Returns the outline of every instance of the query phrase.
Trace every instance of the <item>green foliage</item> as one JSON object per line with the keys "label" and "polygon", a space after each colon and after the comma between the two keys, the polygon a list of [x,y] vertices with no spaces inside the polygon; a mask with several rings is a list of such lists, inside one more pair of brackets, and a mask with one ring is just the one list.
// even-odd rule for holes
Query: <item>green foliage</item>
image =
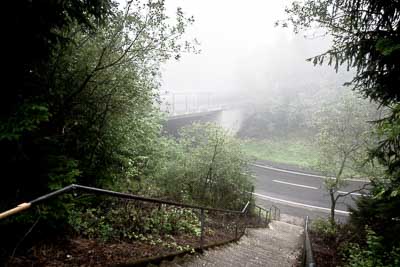
{"label": "green foliage", "polygon": [[76,160],[68,159],[63,156],[57,156],[53,157],[49,157],[49,165],[54,166],[49,174],[48,188],[53,191],[76,182],[76,178],[79,177],[80,173],[78,166],[78,162]]}
{"label": "green foliage", "polygon": [[[28,201],[48,192],[72,183],[100,186],[123,191],[140,192],[143,177],[152,177],[159,156],[158,147],[161,130],[159,112],[154,104],[157,100],[156,90],[159,86],[160,64],[170,58],[177,57],[180,52],[193,50],[192,44],[180,40],[185,28],[193,22],[193,18],[186,18],[182,10],[178,10],[175,17],[167,17],[164,1],[130,1],[130,6],[122,11],[108,1],[65,1],[61,3],[32,3],[32,1],[18,1],[23,3],[15,14],[32,33],[23,28],[15,32],[24,40],[23,45],[14,43],[14,38],[9,42],[19,47],[19,52],[14,53],[16,67],[10,63],[13,81],[2,93],[0,109],[0,160],[3,171],[11,175],[0,189],[1,196],[0,209],[5,210],[24,201]],[[68,195],[33,210],[34,214],[18,217],[22,227],[13,229],[19,231],[30,227],[38,217],[53,227],[63,228],[68,217],[76,211]],[[99,215],[92,212],[98,220],[102,238],[106,239],[115,234],[114,225],[106,215]],[[9,220],[1,231],[2,240],[1,247],[14,243],[15,232],[3,229],[12,229],[13,220]],[[46,24],[37,28],[37,22]],[[85,228],[91,229],[90,222]]]}
{"label": "green foliage", "polygon": [[353,94],[346,94],[334,99],[324,105],[314,118],[314,126],[317,131],[316,141],[320,150],[319,157],[319,168],[324,174],[333,176],[339,179],[345,174],[352,175],[362,172],[361,169],[365,169],[367,153],[368,149],[374,144],[375,138],[372,133],[373,129],[371,122],[377,118],[377,107]]}
{"label": "green foliage", "polygon": [[171,140],[167,141],[164,163],[158,166],[158,173],[155,179],[158,188],[162,190],[161,195],[165,195],[172,199],[185,202],[188,201],[199,204],[208,206],[224,208],[239,209],[243,207],[248,199],[248,195],[246,192],[250,191],[252,183],[249,175],[245,174],[247,167],[247,160],[241,148],[239,141],[230,135],[223,129],[212,124],[194,124],[193,126],[184,128],[181,132],[178,141]]}
{"label": "green foliage", "polygon": [[[123,11],[114,7],[108,9],[112,16],[96,16],[108,1],[99,1],[98,11],[91,2],[85,15],[78,12],[85,12],[80,2],[68,1],[72,4],[66,8],[65,14],[76,7],[80,11],[73,14],[80,18],[69,20],[61,26],[57,24],[52,30],[63,42],[54,42],[48,52],[45,69],[40,74],[41,86],[32,96],[30,91],[19,93],[18,97],[22,99],[13,110],[2,113],[0,128],[0,141],[3,149],[1,154],[5,172],[12,173],[15,179],[10,180],[10,187],[2,187],[3,204],[9,205],[31,198],[74,182],[86,184],[112,187],[119,189],[137,191],[139,177],[149,175],[152,171],[157,152],[158,139],[160,132],[160,117],[154,103],[157,99],[155,91],[158,87],[159,68],[161,63],[183,51],[188,51],[193,48],[190,43],[179,40],[186,27],[193,22],[193,18],[186,18],[182,10],[178,10],[175,22],[166,16],[164,1],[154,1],[144,4],[140,1],[131,3]],[[105,20],[105,24],[98,24],[96,19],[100,17]],[[93,26],[89,32],[82,23]]]}
{"label": "green foliage", "polygon": [[302,2],[295,2],[286,10],[290,24],[294,27],[295,32],[314,27],[319,27],[327,31],[333,39],[332,46],[327,52],[310,59],[315,64],[322,64],[326,62],[338,69],[340,65],[346,64],[348,68],[356,68],[357,72],[351,83],[354,89],[361,92],[368,97],[386,105],[400,101],[400,94],[397,89],[400,82],[400,34],[398,30],[398,26],[400,19],[397,15],[400,8],[398,4],[390,1],[377,1],[367,0],[355,1],[349,0],[339,1],[324,0],[320,1],[309,0]]}
{"label": "green foliage", "polygon": [[295,132],[299,135],[306,135],[309,131],[307,115],[307,112],[309,108],[306,103],[299,101],[302,96],[295,97],[289,96],[279,97],[279,94],[272,103],[265,103],[260,110],[246,117],[240,130],[237,135],[246,138],[255,138],[259,139],[268,138],[290,137],[290,133]]}
{"label": "green foliage", "polygon": [[393,233],[400,231],[400,212],[398,208],[400,204],[400,196],[390,197],[388,193],[379,198],[373,196],[373,195],[377,194],[372,191],[372,196],[365,196],[357,200],[357,209],[351,209],[351,213],[350,222],[359,229],[362,228],[366,225],[378,235],[383,237],[386,245],[389,247],[394,246],[399,246],[399,240]]}
{"label": "green foliage", "polygon": [[37,130],[40,124],[49,120],[49,114],[47,106],[31,103],[19,107],[18,112],[15,116],[8,118],[8,120],[0,124],[0,141],[18,141],[22,137],[23,133],[30,132]]}
{"label": "green foliage", "polygon": [[350,243],[345,251],[346,259],[346,266],[353,267],[394,267],[400,265],[400,247],[393,247],[389,252],[383,244],[384,241],[383,238],[376,235],[375,232],[367,228],[366,230],[367,234],[366,238],[367,238],[365,247],[362,247],[358,244],[354,243]]}
{"label": "green foliage", "polygon": [[154,240],[153,236],[188,234],[196,236],[200,236],[200,223],[198,217],[192,210],[177,208],[152,207],[136,206],[128,202],[111,201],[104,203],[95,208],[76,208],[69,214],[69,223],[76,233],[82,236],[100,239],[105,241],[112,240],[136,240],[149,241]]}
{"label": "green foliage", "polygon": [[73,35],[74,43],[68,46],[60,46],[55,53],[53,64],[55,71],[52,81],[54,97],[59,98],[53,107],[63,125],[63,141],[67,147],[65,153],[79,159],[80,163],[81,177],[78,181],[82,183],[112,186],[117,189],[125,189],[127,183],[132,185],[132,189],[136,192],[135,181],[147,173],[149,160],[155,152],[157,140],[160,130],[159,117],[153,103],[156,97],[154,90],[158,85],[159,64],[184,49],[178,39],[184,31],[187,23],[191,23],[192,19],[186,19],[181,11],[177,16],[176,26],[168,24],[163,2],[153,2],[145,6],[135,2],[125,11],[114,10],[114,17],[108,21],[107,25],[101,28],[93,36],[75,29],[64,32],[66,36]]}
{"label": "green foliage", "polygon": [[380,52],[385,56],[389,56],[393,54],[394,53],[398,52],[398,51],[400,48],[400,44],[395,42],[394,40],[386,39],[383,38],[383,39],[378,40],[376,45],[376,49]]}
{"label": "green foliage", "polygon": [[[111,1],[107,0],[86,1],[70,0],[61,2],[53,1],[41,1],[33,3],[32,1],[24,0],[15,2],[8,2],[4,8],[9,11],[3,17],[8,24],[6,33],[10,38],[9,42],[5,43],[7,52],[3,60],[7,67],[3,73],[5,86],[1,93],[0,102],[0,163],[4,172],[13,174],[8,186],[2,186],[1,194],[4,199],[1,206],[13,204],[20,201],[21,197],[28,198],[47,189],[45,176],[49,170],[44,167],[47,155],[52,155],[48,148],[49,140],[54,137],[51,132],[55,129],[52,123],[55,117],[51,109],[53,103],[51,93],[48,74],[53,71],[50,64],[54,50],[57,46],[67,44],[72,40],[60,35],[59,31],[68,28],[73,24],[78,25],[82,31],[93,30],[109,16],[111,8]],[[52,141],[52,151],[56,150],[63,151]]]}
{"label": "green foliage", "polygon": [[253,139],[245,140],[242,145],[244,152],[250,157],[262,160],[267,160],[280,163],[292,164],[310,169],[315,169],[317,165],[319,152],[316,146],[309,140],[305,138],[274,138],[261,140]]}
{"label": "green foliage", "polygon": [[391,114],[378,122],[378,128],[377,133],[381,140],[376,147],[370,152],[370,156],[377,159],[382,165],[386,166],[385,179],[377,180],[375,181],[376,189],[376,197],[381,198],[385,198],[389,201],[391,197],[395,199],[398,197],[400,190],[400,181],[399,177],[400,171],[400,147],[399,143],[400,137],[400,105],[398,104],[391,108]]}
{"label": "green foliage", "polygon": [[[400,34],[398,27],[400,19],[398,15],[400,7],[397,2],[389,1],[375,1],[369,0],[353,1],[349,0],[341,1],[322,0],[322,1],[307,0],[303,2],[294,2],[291,7],[287,9],[288,19],[294,27],[295,32],[315,27],[324,28],[333,39],[332,46],[328,51],[309,60],[316,64],[327,63],[334,66],[336,70],[343,64],[347,64],[347,69],[354,68],[356,72],[353,80],[348,85],[365,96],[388,108],[388,113],[386,118],[379,120],[377,132],[379,141],[370,152],[371,161],[377,161],[384,169],[384,173],[378,172],[379,177],[372,180],[372,196],[360,198],[357,202],[357,210],[352,211],[351,221],[359,228],[368,224],[378,235],[367,231],[367,248],[361,248],[355,244],[351,251],[350,266],[399,266],[398,250],[399,244],[393,234],[399,231],[399,216],[396,208],[399,204],[399,177],[400,172],[399,155],[399,108],[400,94],[398,88],[400,81]],[[289,25],[285,21],[283,26]]]}
{"label": "green foliage", "polygon": [[376,107],[352,94],[346,94],[328,103],[319,111],[314,122],[317,132],[316,141],[320,151],[317,169],[322,173],[328,177],[334,177],[325,179],[325,187],[330,196],[331,204],[331,223],[335,225],[335,210],[336,204],[341,195],[338,191],[346,184],[343,176],[353,176],[362,174],[365,177],[372,178],[377,172],[376,170],[368,174],[368,170],[377,168],[373,166],[371,161],[367,161],[368,149],[373,146],[376,138],[373,134],[373,125],[369,122],[377,118],[377,114]]}
{"label": "green foliage", "polygon": [[[396,208],[399,204],[400,150],[399,144],[400,134],[399,106],[400,96],[398,88],[400,76],[400,33],[398,29],[399,19],[398,13],[400,8],[398,4],[391,1],[373,1],[369,0],[355,1],[331,1],[327,0],[319,1],[308,0],[302,3],[296,1],[287,11],[290,20],[294,26],[295,31],[316,26],[324,27],[333,38],[333,45],[327,52],[311,59],[316,64],[321,64],[326,61],[337,69],[343,64],[347,64],[347,68],[355,68],[357,71],[353,80],[349,84],[356,90],[387,108],[386,117],[377,121],[377,132],[379,141],[369,153],[372,161],[377,161],[384,169],[384,173],[378,172],[379,179],[375,178],[372,182],[372,196],[360,198],[357,204],[358,210],[352,210],[352,220],[358,228],[368,224],[381,237],[385,240],[380,243],[387,245],[387,249],[399,246],[392,234],[399,229],[399,215]],[[375,265],[373,259],[369,258],[365,266]],[[360,257],[366,255],[356,249],[356,254]],[[384,262],[376,262],[377,266]],[[363,263],[362,258],[358,259]]]}
{"label": "green foliage", "polygon": [[312,222],[311,229],[311,230],[316,232],[324,238],[330,239],[334,238],[337,234],[337,226],[332,224],[329,220],[318,218]]}

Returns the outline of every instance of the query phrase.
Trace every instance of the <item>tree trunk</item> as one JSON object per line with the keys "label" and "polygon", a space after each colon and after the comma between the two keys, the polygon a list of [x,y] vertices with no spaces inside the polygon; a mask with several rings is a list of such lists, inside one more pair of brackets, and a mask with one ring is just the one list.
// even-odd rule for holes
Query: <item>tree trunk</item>
{"label": "tree trunk", "polygon": [[333,189],[329,189],[330,199],[331,197],[331,203],[330,218],[330,222],[333,227],[336,223],[335,222],[335,208],[337,199],[335,198],[334,191]]}

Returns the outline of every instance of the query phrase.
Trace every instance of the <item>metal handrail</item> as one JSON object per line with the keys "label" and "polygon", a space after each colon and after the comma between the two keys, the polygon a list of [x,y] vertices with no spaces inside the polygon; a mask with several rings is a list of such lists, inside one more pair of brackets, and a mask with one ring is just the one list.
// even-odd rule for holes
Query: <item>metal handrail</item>
{"label": "metal handrail", "polygon": [[255,208],[258,208],[258,216],[260,221],[262,220],[261,215],[261,211],[264,211],[265,213],[265,222],[268,223],[271,221],[271,215],[270,211],[269,211],[266,209],[258,205],[255,205]]}
{"label": "metal handrail", "polygon": [[14,214],[18,213],[42,202],[49,199],[69,192],[78,190],[86,192],[90,192],[103,195],[108,195],[120,198],[137,200],[154,203],[165,204],[186,208],[198,209],[200,210],[221,212],[237,214],[242,214],[246,212],[250,203],[249,201],[241,211],[224,209],[212,208],[175,202],[171,201],[152,198],[146,197],[125,193],[108,190],[92,187],[85,186],[74,184],[65,187],[58,190],[42,196],[35,199],[29,202],[23,203],[12,209],[6,211],[0,214],[0,219],[3,219]]}
{"label": "metal handrail", "polygon": [[308,232],[309,217],[307,215],[305,219],[304,234],[304,239],[303,258],[303,262],[302,266],[305,267],[316,267],[315,261],[314,261],[311,243]]}
{"label": "metal handrail", "polygon": [[274,208],[274,219],[276,220],[280,220],[280,209],[274,205],[272,205],[272,208]]}
{"label": "metal handrail", "polygon": [[[269,211],[257,205],[255,205],[255,208],[260,208],[266,212],[269,216],[268,222],[272,220],[272,209],[274,209],[274,213],[273,219],[276,220],[280,220],[280,209],[274,205],[272,204],[270,207]],[[254,187],[253,185],[251,191],[247,192],[246,193],[250,194],[252,200],[254,191]],[[261,210],[259,210],[259,218],[260,216]]]}
{"label": "metal handrail", "polygon": [[[224,213],[229,213],[234,215],[233,221],[235,225],[234,234],[236,235],[229,242],[237,240],[246,232],[243,230],[251,224],[241,223],[240,218],[248,213],[253,204],[252,203],[252,194],[250,200],[246,204],[242,210],[235,210],[212,208],[201,206],[181,203],[153,198],[146,197],[97,188],[73,184],[70,185],[45,195],[39,197],[29,202],[23,203],[12,209],[6,211],[0,214],[0,220],[28,209],[32,206],[37,205],[51,198],[53,198],[63,194],[79,191],[101,195],[106,195],[126,199],[137,200],[146,202],[170,205],[185,208],[198,209],[200,213],[198,213],[200,224],[200,229],[199,246],[197,249],[203,250],[205,246],[205,234],[206,216],[205,211],[212,211]],[[254,204],[254,208],[259,208],[259,222],[261,222],[261,210],[265,211],[265,222],[267,225],[270,221],[270,213],[264,208]],[[241,228],[244,226],[244,229]]]}
{"label": "metal handrail", "polygon": [[243,214],[247,211],[249,204],[250,206],[250,201],[248,201],[245,206],[242,210],[241,213]]}

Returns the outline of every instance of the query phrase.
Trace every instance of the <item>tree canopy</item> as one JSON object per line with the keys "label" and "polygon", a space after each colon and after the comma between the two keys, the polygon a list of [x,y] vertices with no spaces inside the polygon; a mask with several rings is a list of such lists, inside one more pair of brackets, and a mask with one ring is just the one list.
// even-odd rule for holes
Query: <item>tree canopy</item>
{"label": "tree canopy", "polygon": [[294,2],[291,7],[287,8],[288,20],[294,26],[294,30],[298,32],[303,29],[320,28],[333,38],[332,46],[328,51],[311,59],[314,64],[322,64],[324,61],[338,69],[340,65],[346,64],[348,68],[356,68],[357,72],[351,83],[354,89],[360,91],[366,96],[383,104],[388,105],[400,101],[400,93],[399,89],[400,77],[400,1],[346,0],[342,1],[332,0],[326,0],[318,1],[308,0],[303,3],[299,2]]}
{"label": "tree canopy", "polygon": [[[10,77],[17,77],[2,93],[1,100],[0,137],[1,152],[0,157],[3,171],[13,176],[7,180],[8,186],[1,187],[2,205],[8,206],[60,187],[73,182],[95,185],[117,185],[121,179],[132,179],[144,173],[148,165],[147,160],[154,151],[153,143],[160,131],[159,118],[155,104],[160,64],[171,57],[178,57],[180,52],[190,50],[192,45],[180,39],[186,28],[194,19],[186,16],[179,8],[174,18],[167,16],[164,1],[131,1],[123,11],[109,1],[70,1],[60,2],[27,2],[25,6],[21,6],[21,14],[29,14],[27,18],[16,15],[15,24],[11,24],[15,35],[21,27],[20,33],[30,32],[10,41],[16,46],[9,52],[16,56],[15,67],[9,67]],[[29,43],[33,45],[26,52],[21,46]]]}
{"label": "tree canopy", "polygon": [[400,133],[399,129],[400,97],[400,1],[348,0],[307,0],[303,2],[294,2],[286,11],[288,15],[287,21],[279,22],[284,26],[293,25],[295,33],[306,29],[322,30],[332,38],[332,47],[324,53],[309,59],[315,64],[321,64],[326,63],[333,66],[338,70],[344,63],[348,69],[352,68],[356,70],[354,78],[347,83],[355,91],[389,109],[388,116],[376,122],[379,143],[370,151],[371,158],[378,160],[385,167],[385,176],[373,182],[372,196],[361,197],[358,203],[358,210],[353,210],[352,221],[361,228],[366,224],[371,226],[373,231],[385,238],[381,241],[390,251],[392,246],[399,246],[399,241],[392,237],[392,232],[397,232],[400,226],[399,219],[398,204],[400,200]]}

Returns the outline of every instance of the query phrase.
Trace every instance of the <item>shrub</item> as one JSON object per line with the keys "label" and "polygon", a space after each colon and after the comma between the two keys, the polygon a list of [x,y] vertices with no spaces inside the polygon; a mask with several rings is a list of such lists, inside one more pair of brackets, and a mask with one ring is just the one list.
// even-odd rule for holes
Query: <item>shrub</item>
{"label": "shrub", "polygon": [[327,219],[318,218],[312,222],[311,229],[311,230],[316,232],[321,235],[322,235],[323,238],[333,238],[336,236],[337,232],[337,227],[336,225],[332,225],[330,221],[326,220]]}
{"label": "shrub", "polygon": [[200,223],[196,214],[191,210],[171,207],[167,207],[146,203],[145,204],[126,201],[107,200],[95,208],[91,207],[78,209],[70,213],[69,223],[76,234],[90,238],[100,239],[104,241],[113,240],[119,240],[123,239],[128,240],[143,239],[147,236],[158,235],[173,235],[186,233],[197,236],[200,236]]}
{"label": "shrub", "polygon": [[242,150],[240,142],[226,131],[220,127],[213,124],[194,124],[181,130],[179,139],[175,141],[171,139],[169,144],[166,148],[165,161],[159,166],[155,181],[162,194],[175,201],[190,202],[201,205],[216,207],[221,207],[231,209],[241,209],[245,204],[249,197],[247,192],[251,191],[252,183],[250,175],[246,174],[248,163],[245,155]]}
{"label": "shrub", "polygon": [[375,232],[371,230],[366,227],[366,233],[367,233],[365,246],[361,246],[356,243],[350,243],[344,251],[345,256],[346,260],[346,266],[353,267],[393,267],[400,266],[400,247],[393,247],[389,252],[383,244],[383,237],[377,236]]}

